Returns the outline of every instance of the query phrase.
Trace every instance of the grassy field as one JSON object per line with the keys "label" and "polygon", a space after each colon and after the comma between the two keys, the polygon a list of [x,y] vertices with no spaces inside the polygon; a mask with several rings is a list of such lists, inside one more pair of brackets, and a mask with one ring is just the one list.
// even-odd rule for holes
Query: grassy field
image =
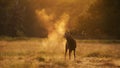
{"label": "grassy field", "polygon": [[66,61],[64,58],[64,46],[62,45],[53,46],[45,45],[42,44],[42,39],[24,39],[18,40],[14,39],[14,40],[9,39],[7,40],[5,39],[0,41],[0,68],[120,68],[120,45],[119,43],[115,43],[108,40],[107,41],[101,40],[103,41],[93,40],[95,41],[87,40],[83,40],[81,41],[77,40],[77,53],[76,60],[73,60],[73,54],[71,60],[68,59],[68,55]]}

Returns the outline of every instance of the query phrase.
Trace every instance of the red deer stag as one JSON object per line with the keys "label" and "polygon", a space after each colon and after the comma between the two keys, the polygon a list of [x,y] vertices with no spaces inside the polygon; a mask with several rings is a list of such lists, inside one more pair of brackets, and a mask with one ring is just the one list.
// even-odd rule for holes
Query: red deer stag
{"label": "red deer stag", "polygon": [[71,54],[73,50],[74,54],[74,60],[76,56],[76,41],[74,40],[69,32],[66,32],[65,35],[66,40],[65,51],[65,58],[66,60],[66,56],[68,49],[69,51],[69,59],[71,59]]}

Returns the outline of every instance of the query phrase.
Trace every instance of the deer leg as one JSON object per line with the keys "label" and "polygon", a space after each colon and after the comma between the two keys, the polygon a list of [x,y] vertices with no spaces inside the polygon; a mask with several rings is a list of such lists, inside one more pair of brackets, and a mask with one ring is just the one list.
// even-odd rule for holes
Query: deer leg
{"label": "deer leg", "polygon": [[67,49],[66,47],[65,50],[65,58],[66,60]]}
{"label": "deer leg", "polygon": [[76,57],[76,50],[74,48],[74,61]]}
{"label": "deer leg", "polygon": [[69,59],[71,59],[71,54],[72,50],[69,49]]}

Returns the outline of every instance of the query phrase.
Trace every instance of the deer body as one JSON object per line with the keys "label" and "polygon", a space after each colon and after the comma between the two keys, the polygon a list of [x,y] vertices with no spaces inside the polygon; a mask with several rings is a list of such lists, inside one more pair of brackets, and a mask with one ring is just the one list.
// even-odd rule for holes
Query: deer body
{"label": "deer body", "polygon": [[74,53],[74,60],[76,56],[76,52],[75,54],[76,50],[76,41],[72,38],[70,34],[65,34],[66,41],[65,50],[65,59],[66,57],[67,52],[69,49],[69,59],[71,59],[71,54],[73,50]]}

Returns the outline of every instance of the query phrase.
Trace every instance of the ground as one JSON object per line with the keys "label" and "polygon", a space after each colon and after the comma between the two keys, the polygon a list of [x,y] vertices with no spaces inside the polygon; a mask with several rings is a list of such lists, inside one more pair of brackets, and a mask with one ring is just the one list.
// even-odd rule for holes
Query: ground
{"label": "ground", "polygon": [[91,42],[93,43],[87,42],[88,43],[77,41],[77,47],[76,52],[77,50],[76,56],[77,54],[75,61],[73,58],[73,54],[71,60],[68,59],[68,55],[66,61],[64,58],[64,46],[60,45],[56,46],[46,46],[42,45],[41,41],[39,40],[21,40],[11,41],[1,40],[0,43],[0,68],[120,68],[120,48],[119,43],[103,43]]}

